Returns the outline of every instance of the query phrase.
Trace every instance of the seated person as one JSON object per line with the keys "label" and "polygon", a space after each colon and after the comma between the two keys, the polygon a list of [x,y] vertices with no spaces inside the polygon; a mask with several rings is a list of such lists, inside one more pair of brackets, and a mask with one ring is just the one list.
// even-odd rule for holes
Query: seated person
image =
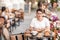
{"label": "seated person", "polygon": [[[38,34],[40,33],[44,34],[44,32],[50,32],[50,23],[48,19],[44,17],[43,18],[43,14],[42,9],[37,9],[36,12],[36,17],[34,18],[33,19],[30,25],[30,30],[29,28],[30,32],[33,32],[34,31],[38,33],[37,37],[41,36]],[[48,33],[47,35],[49,35]],[[27,31],[27,33],[28,33],[28,32]]]}
{"label": "seated person", "polygon": [[[35,28],[35,31],[40,31],[38,30],[42,31],[43,30],[50,31],[50,24],[48,19],[44,17],[43,18],[43,13],[41,9],[37,9],[36,14],[36,18],[33,18],[32,23],[31,21],[30,27],[32,30],[32,32]],[[34,28],[34,29],[33,30],[33,28]],[[49,30],[46,30],[47,29]]]}

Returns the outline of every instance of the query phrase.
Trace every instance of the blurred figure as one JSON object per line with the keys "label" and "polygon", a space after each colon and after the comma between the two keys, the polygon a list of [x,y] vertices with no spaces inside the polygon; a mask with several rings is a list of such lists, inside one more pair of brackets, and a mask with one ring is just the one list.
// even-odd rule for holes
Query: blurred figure
{"label": "blurred figure", "polygon": [[15,12],[15,16],[18,20],[20,15],[20,14],[18,10],[16,10]]}
{"label": "blurred figure", "polygon": [[57,2],[54,2],[50,5],[52,5],[52,10],[50,11],[56,11],[56,9],[58,6]]}
{"label": "blurred figure", "polygon": [[2,12],[2,16],[4,16],[6,20],[8,20],[9,14],[9,9],[7,8],[6,7],[5,11]]}
{"label": "blurred figure", "polygon": [[38,9],[42,9],[42,12],[44,9],[46,14],[48,10],[49,12],[48,5],[47,3],[38,2]]}
{"label": "blurred figure", "polygon": [[[43,21],[43,23],[39,26],[40,25],[35,24],[35,28],[38,28],[43,29],[41,28],[45,29],[45,27],[46,26],[42,25],[44,23],[43,19],[44,20],[48,21],[48,25],[46,25],[48,29],[49,32],[50,23],[49,25],[49,20],[47,18],[43,17],[43,13],[41,9],[37,9],[36,14],[36,18],[33,19],[31,23],[30,26],[33,28],[34,28],[33,21],[34,19],[34,24],[36,20],[37,21]],[[47,23],[46,21],[45,25]],[[40,13],[40,14],[39,15],[39,13]],[[38,26],[40,27],[37,27]],[[44,27],[41,27],[42,26]],[[34,30],[35,29],[33,29],[33,30]],[[47,31],[47,30],[46,29],[46,31]]]}
{"label": "blurred figure", "polygon": [[[10,25],[10,24],[11,23],[7,21],[9,21],[9,13],[10,13],[8,8],[6,8],[5,11],[2,12],[2,16],[6,19],[6,25],[8,29]],[[9,25],[7,25],[8,23]]]}
{"label": "blurred figure", "polygon": [[[52,5],[52,7],[51,12],[48,8],[48,4],[44,3],[40,4],[41,6],[39,7],[43,10],[41,11],[45,10],[45,14],[43,14],[46,18],[47,16],[50,21],[50,18],[53,22],[54,21],[58,20],[58,17],[55,11],[55,10],[57,7],[57,3],[55,1]],[[40,1],[39,3],[41,3]]]}
{"label": "blurred figure", "polygon": [[40,0],[38,3],[38,8],[41,8],[42,6],[42,2]]}
{"label": "blurred figure", "polygon": [[57,2],[53,2],[52,5],[51,13],[53,18],[54,19],[58,19],[57,13],[57,9],[56,9],[58,5]]}
{"label": "blurred figure", "polygon": [[3,7],[1,8],[2,12],[6,10],[6,7]]}
{"label": "blurred figure", "polygon": [[8,26],[10,22],[10,26],[9,29],[10,27],[10,32],[14,31],[13,30],[13,27],[15,27],[15,15],[13,11],[11,10],[9,11],[9,15],[8,24],[7,24]]}
{"label": "blurred figure", "polygon": [[41,10],[45,13],[43,13],[43,17],[46,17],[48,13],[49,14],[48,12],[50,12],[49,8],[48,10],[48,4],[40,2],[38,4],[38,8],[41,9],[43,9]]}
{"label": "blurred figure", "polygon": [[20,14],[20,18],[23,22],[24,20],[24,13],[23,9],[21,9],[19,10]]}
{"label": "blurred figure", "polygon": [[4,17],[0,16],[0,40],[2,40],[3,32],[3,27],[4,21]]}
{"label": "blurred figure", "polygon": [[[38,33],[37,36],[39,38],[43,36],[43,35],[47,36],[51,35],[49,34],[50,30],[50,24],[48,19],[44,17],[43,18],[43,14],[42,9],[37,9],[36,12],[36,18],[33,18],[32,22],[31,22],[30,26],[29,30],[30,28],[30,33],[34,33],[33,35],[37,35],[35,33]],[[47,35],[45,35],[45,32],[47,32]],[[29,33],[28,31],[27,34]],[[38,40],[38,39],[37,38],[37,40]]]}
{"label": "blurred figure", "polygon": [[18,9],[17,11],[16,9],[15,14],[15,21],[18,26],[20,25],[20,15],[21,17],[20,13],[21,14]]}
{"label": "blurred figure", "polygon": [[[9,33],[6,26],[5,26],[5,18],[3,16],[0,16],[0,35],[1,37],[3,36],[4,37],[4,40],[9,40],[10,38],[9,38]],[[3,35],[1,36],[1,35]],[[7,34],[7,35],[6,35]],[[1,39],[2,40],[2,39]]]}

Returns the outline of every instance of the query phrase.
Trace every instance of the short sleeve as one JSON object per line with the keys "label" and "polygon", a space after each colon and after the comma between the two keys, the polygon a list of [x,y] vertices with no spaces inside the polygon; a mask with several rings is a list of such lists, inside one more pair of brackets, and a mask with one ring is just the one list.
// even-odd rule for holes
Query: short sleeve
{"label": "short sleeve", "polygon": [[32,27],[34,27],[35,23],[35,20],[33,18],[30,25]]}

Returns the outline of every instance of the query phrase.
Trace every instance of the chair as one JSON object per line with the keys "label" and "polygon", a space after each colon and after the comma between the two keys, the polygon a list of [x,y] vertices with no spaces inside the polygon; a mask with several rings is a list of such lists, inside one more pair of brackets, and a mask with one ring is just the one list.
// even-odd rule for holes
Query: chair
{"label": "chair", "polygon": [[12,34],[10,37],[10,40],[23,40],[22,34],[15,34],[17,35]]}
{"label": "chair", "polygon": [[23,40],[22,35],[23,34],[18,34],[20,35],[17,35],[18,40]]}
{"label": "chair", "polygon": [[11,35],[10,38],[10,40],[16,40],[16,35]]}

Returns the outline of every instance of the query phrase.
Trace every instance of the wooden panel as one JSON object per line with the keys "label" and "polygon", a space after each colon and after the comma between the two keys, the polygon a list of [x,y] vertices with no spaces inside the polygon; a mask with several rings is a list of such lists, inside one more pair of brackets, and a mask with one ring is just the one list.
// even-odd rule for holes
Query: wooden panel
{"label": "wooden panel", "polygon": [[18,36],[17,34],[18,40],[23,40],[22,37],[22,35],[20,33]]}
{"label": "wooden panel", "polygon": [[15,35],[11,35],[11,38],[10,36],[11,40],[16,40],[16,39]]}

